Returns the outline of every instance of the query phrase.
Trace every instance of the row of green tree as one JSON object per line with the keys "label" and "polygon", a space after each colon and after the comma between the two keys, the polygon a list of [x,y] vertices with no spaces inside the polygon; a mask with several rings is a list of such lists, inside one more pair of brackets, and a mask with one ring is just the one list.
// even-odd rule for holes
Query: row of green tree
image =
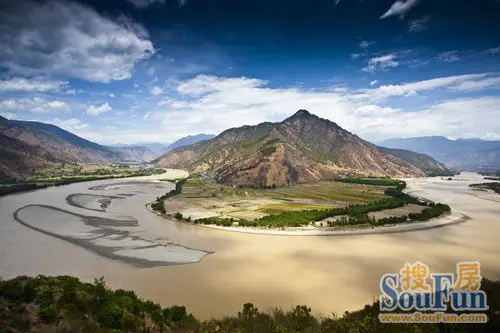
{"label": "row of green tree", "polygon": [[484,183],[474,184],[468,185],[472,188],[487,189],[488,189],[492,190],[498,194],[500,194],[500,183],[498,182],[491,182],[489,183]]}
{"label": "row of green tree", "polygon": [[371,177],[361,178],[350,177],[346,177],[344,178],[337,178],[330,180],[333,181],[345,183],[362,184],[370,185],[389,186],[398,186],[406,182],[395,179],[387,178],[388,177],[380,178]]}
{"label": "row of green tree", "polygon": [[155,211],[159,212],[162,214],[166,214],[166,210],[164,206],[164,200],[168,198],[181,193],[182,191],[183,186],[187,180],[187,178],[183,178],[175,181],[175,189],[172,190],[168,192],[164,195],[159,197],[157,197],[156,201],[151,204],[151,208]]}
{"label": "row of green tree", "polygon": [[419,213],[411,213],[407,215],[388,217],[377,219],[374,217],[370,218],[367,213],[350,214],[339,218],[337,220],[328,222],[328,226],[332,227],[339,226],[343,226],[367,224],[374,226],[380,226],[390,224],[394,224],[417,221],[426,221],[440,216],[445,213],[449,213],[451,211],[450,206],[438,203],[438,204],[429,203],[429,207],[424,209]]}

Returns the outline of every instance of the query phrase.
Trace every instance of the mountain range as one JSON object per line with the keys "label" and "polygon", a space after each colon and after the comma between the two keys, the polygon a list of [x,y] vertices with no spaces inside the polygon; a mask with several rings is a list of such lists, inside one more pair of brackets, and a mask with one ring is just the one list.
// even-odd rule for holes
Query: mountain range
{"label": "mountain range", "polygon": [[33,169],[45,164],[65,162],[96,163],[141,163],[150,161],[158,156],[145,147],[114,147],[104,146],[84,139],[54,125],[39,122],[10,120],[0,117],[0,180],[15,179],[22,179],[30,175]]}
{"label": "mountain range", "polygon": [[145,142],[138,143],[127,145],[129,144],[117,144],[113,146],[119,147],[140,146],[145,147],[159,155],[155,157],[157,157],[179,147],[196,143],[200,141],[212,139],[216,136],[212,134],[198,134],[196,135],[189,135],[185,137],[180,138],[172,143]]}
{"label": "mountain range", "polygon": [[300,110],[292,116],[278,123],[265,122],[255,126],[245,126],[226,130],[213,139],[174,149],[153,162],[161,166],[186,169],[192,172],[207,173],[215,176],[218,181],[231,185],[258,186],[276,186],[311,182],[343,176],[353,175],[406,177],[411,176],[423,176],[430,172],[450,172],[446,166],[429,156],[404,150],[379,147],[343,129],[335,123],[318,117],[305,110]]}
{"label": "mountain range", "polygon": [[500,141],[489,141],[477,139],[463,139],[451,140],[442,136],[425,136],[427,137],[399,138],[389,139],[378,143],[381,145],[392,148],[406,149],[429,155],[450,167],[464,170],[477,171],[500,170]]}

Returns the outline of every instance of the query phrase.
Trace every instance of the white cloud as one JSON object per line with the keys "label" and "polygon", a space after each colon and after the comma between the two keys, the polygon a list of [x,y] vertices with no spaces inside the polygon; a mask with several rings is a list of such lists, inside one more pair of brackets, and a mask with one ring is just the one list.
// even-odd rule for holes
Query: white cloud
{"label": "white cloud", "polygon": [[500,45],[499,47],[491,48],[486,50],[486,52],[492,55],[494,55],[500,52]]}
{"label": "white cloud", "polygon": [[48,101],[42,98],[34,97],[35,98],[30,98],[8,99],[0,101],[0,111],[5,112],[16,113],[21,112],[48,113],[64,113],[71,112],[71,106],[64,102],[55,100],[53,101]]}
{"label": "white cloud", "polygon": [[364,116],[377,116],[391,114],[396,112],[400,110],[387,107],[381,107],[377,105],[370,104],[368,105],[364,105],[357,107],[355,111],[354,112],[355,115]]}
{"label": "white cloud", "polygon": [[359,45],[362,48],[366,48],[374,44],[376,42],[374,41],[361,41]]}
{"label": "white cloud", "polygon": [[1,116],[10,120],[10,119],[14,119],[16,118],[16,114],[15,113],[7,112],[1,112],[0,110],[0,116]]}
{"label": "white cloud", "polygon": [[491,88],[500,89],[500,77],[490,77],[480,80],[470,80],[462,82],[456,85],[449,88],[450,90],[463,92],[468,91],[478,91]]}
{"label": "white cloud", "polygon": [[76,78],[90,81],[105,82],[130,78],[134,66],[137,62],[147,58],[155,52],[152,43],[147,37],[147,32],[142,26],[124,17],[115,21],[99,14],[91,8],[74,2],[64,1],[55,1],[43,2],[28,0],[8,2],[0,12],[0,67],[7,69],[9,73],[33,76],[40,75],[65,78]]}
{"label": "white cloud", "polygon": [[[485,97],[456,99],[442,102],[417,112],[397,112],[383,117],[383,121],[370,128],[365,127],[364,132],[367,137],[395,137],[399,136],[406,137],[432,135],[442,135],[450,137],[463,137],[463,133],[467,133],[471,137],[481,138],[487,132],[496,133],[499,131],[498,124],[491,124],[491,119],[498,119],[500,116],[500,97]],[[479,111],[481,116],[477,117]]]}
{"label": "white cloud", "polygon": [[163,89],[161,87],[155,86],[156,87],[152,87],[150,90],[151,95],[152,95],[156,96],[161,94],[163,93]]}
{"label": "white cloud", "polygon": [[399,1],[399,0],[395,2],[394,2],[390,8],[379,18],[383,19],[392,16],[398,16],[401,18],[413,7],[420,1],[418,0],[403,0]]}
{"label": "white cloud", "polygon": [[83,129],[87,128],[89,125],[76,118],[65,119],[65,120],[57,118],[52,119],[54,120],[49,120],[48,123],[55,125],[73,133],[77,133]]}
{"label": "white cloud", "polygon": [[239,89],[254,88],[266,84],[266,81],[255,79],[249,79],[244,77],[234,78],[219,78],[215,76],[199,75],[192,79],[184,82],[178,85],[177,90],[180,94],[197,95],[219,91],[224,91],[227,89],[232,89],[236,90]]}
{"label": "white cloud", "polygon": [[393,96],[411,96],[416,94],[421,91],[428,91],[436,89],[449,87],[451,89],[460,90],[465,90],[463,85],[460,89],[456,88],[465,83],[468,85],[473,85],[473,82],[479,82],[483,79],[495,74],[487,73],[482,73],[480,74],[472,74],[444,77],[436,78],[432,79],[396,85],[386,85],[380,86],[375,89],[367,89],[358,91],[358,94],[354,94],[350,97],[357,100],[364,99],[372,101],[382,101]]}
{"label": "white cloud", "polygon": [[461,59],[458,54],[458,51],[448,51],[440,54],[438,56],[439,59],[446,62],[452,62],[457,61]]}
{"label": "white cloud", "polygon": [[[465,133],[471,133],[477,137],[482,137],[486,132],[496,133],[500,132],[499,123],[490,121],[500,116],[500,97],[491,97],[463,98],[439,102],[415,112],[411,112],[381,104],[387,96],[405,96],[434,89],[452,87],[464,82],[478,80],[493,75],[485,73],[433,79],[405,84],[379,87],[362,91],[305,89],[297,88],[267,88],[265,81],[248,78],[231,78],[199,76],[179,83],[178,90],[190,95],[188,100],[171,98],[164,100],[164,109],[151,110],[145,116],[153,127],[148,130],[148,136],[156,140],[167,141],[182,136],[199,132],[218,133],[228,128],[255,124],[266,121],[280,121],[289,116],[299,109],[304,108],[317,115],[334,121],[344,128],[355,133],[368,140],[374,140],[397,136],[442,135],[453,137],[460,137]],[[122,142],[133,142],[132,137],[138,139],[139,133],[113,133],[114,138]],[[477,117],[477,110],[481,110],[481,117]]]}
{"label": "white cloud", "polygon": [[372,86],[376,85],[379,81],[378,80],[374,80],[370,82],[370,86]]}
{"label": "white cloud", "polygon": [[[187,80],[172,82],[169,90],[175,92],[162,99],[161,105],[150,104],[147,108],[142,107],[130,114],[130,119],[117,118],[113,126],[117,128],[104,131],[85,129],[84,137],[106,143],[131,143],[143,140],[145,133],[150,141],[167,142],[186,135],[203,132],[216,134],[229,128],[255,124],[267,121],[280,121],[290,116],[299,109],[304,108],[321,117],[330,119],[346,129],[368,140],[378,140],[398,136],[443,135],[451,137],[463,137],[466,132],[468,136],[483,137],[488,133],[500,133],[500,123],[491,120],[500,117],[500,97],[490,96],[463,98],[464,92],[460,94],[461,98],[449,99],[455,92],[451,90],[466,82],[478,82],[500,76],[496,73],[482,73],[436,78],[422,81],[392,85],[378,86],[368,89],[356,90],[343,87],[328,86],[323,88],[309,89],[297,87],[283,88],[270,88],[265,81],[253,78],[231,77],[221,77],[201,75]],[[440,89],[440,94],[431,94],[447,100],[426,99],[427,107],[413,107],[411,111],[388,103],[391,96],[405,97],[418,94],[425,98],[428,92],[436,92]]]}
{"label": "white cloud", "polygon": [[102,113],[108,112],[108,111],[112,110],[112,108],[108,103],[104,103],[103,105],[97,106],[91,105],[87,110],[87,114],[92,115],[98,115]]}
{"label": "white cloud", "polygon": [[420,32],[426,30],[427,30],[427,25],[431,19],[430,16],[425,16],[420,19],[413,20],[408,23],[408,28],[407,28],[409,32]]}
{"label": "white cloud", "polygon": [[487,140],[500,140],[500,134],[496,133],[489,132],[485,134],[482,138],[482,139]]}
{"label": "white cloud", "polygon": [[59,91],[68,85],[68,81],[52,81],[44,79],[39,77],[30,79],[19,77],[12,78],[0,81],[0,92],[40,92],[55,91]]}
{"label": "white cloud", "polygon": [[399,66],[399,62],[395,60],[397,58],[395,54],[389,54],[387,55],[371,58],[368,63],[368,66],[364,67],[362,70],[366,72],[374,72],[378,70],[383,71],[387,70],[390,68]]}

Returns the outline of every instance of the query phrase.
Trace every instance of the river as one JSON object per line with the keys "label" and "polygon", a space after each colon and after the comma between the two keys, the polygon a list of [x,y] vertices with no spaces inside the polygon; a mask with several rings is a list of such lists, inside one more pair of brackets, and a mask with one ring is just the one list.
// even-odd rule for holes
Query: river
{"label": "river", "polygon": [[[284,236],[253,234],[224,231],[169,221],[148,211],[145,205],[174,187],[168,182],[152,183],[146,178],[94,181],[16,194],[0,198],[0,276],[5,279],[21,275],[74,275],[88,282],[103,275],[110,287],[134,290],[141,297],[155,300],[165,306],[176,304],[184,305],[200,319],[237,313],[243,303],[251,302],[261,309],[277,306],[287,308],[300,304],[307,304],[316,312],[327,314],[357,309],[377,299],[380,276],[385,273],[399,271],[405,262],[423,261],[435,272],[454,272],[456,262],[463,260],[480,260],[483,276],[500,280],[500,196],[491,192],[470,191],[468,184],[483,180],[475,173],[464,173],[450,181],[433,178],[408,179],[408,192],[432,200],[450,204],[452,210],[471,217],[466,222],[433,229],[401,233],[341,236]],[[167,174],[174,178],[178,176],[172,169]]]}

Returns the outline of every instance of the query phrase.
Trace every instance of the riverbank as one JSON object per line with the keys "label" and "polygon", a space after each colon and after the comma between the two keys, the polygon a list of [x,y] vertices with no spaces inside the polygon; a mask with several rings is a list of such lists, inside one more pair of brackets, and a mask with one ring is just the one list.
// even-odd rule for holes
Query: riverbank
{"label": "riverbank", "polygon": [[293,228],[286,228],[283,230],[270,229],[247,227],[228,227],[213,225],[209,225],[199,224],[199,226],[214,229],[234,232],[271,235],[292,236],[339,236],[360,235],[381,234],[402,233],[437,228],[464,222],[470,219],[468,216],[458,213],[453,212],[448,215],[422,222],[414,222],[372,227],[366,227],[338,230],[327,230],[313,227]]}
{"label": "riverbank", "polygon": [[[68,185],[76,183],[85,182],[114,179],[137,179],[147,181],[153,181],[163,179],[175,179],[180,176],[187,177],[188,173],[186,171],[173,169],[164,169],[161,174],[158,169],[154,169],[150,172],[143,172],[145,173],[138,172],[125,175],[114,175],[92,176],[82,176],[63,178],[51,181],[50,180],[27,182],[8,184],[4,184],[0,186],[0,197],[11,194],[37,190],[51,187]],[[168,176],[165,174],[169,172]]]}

